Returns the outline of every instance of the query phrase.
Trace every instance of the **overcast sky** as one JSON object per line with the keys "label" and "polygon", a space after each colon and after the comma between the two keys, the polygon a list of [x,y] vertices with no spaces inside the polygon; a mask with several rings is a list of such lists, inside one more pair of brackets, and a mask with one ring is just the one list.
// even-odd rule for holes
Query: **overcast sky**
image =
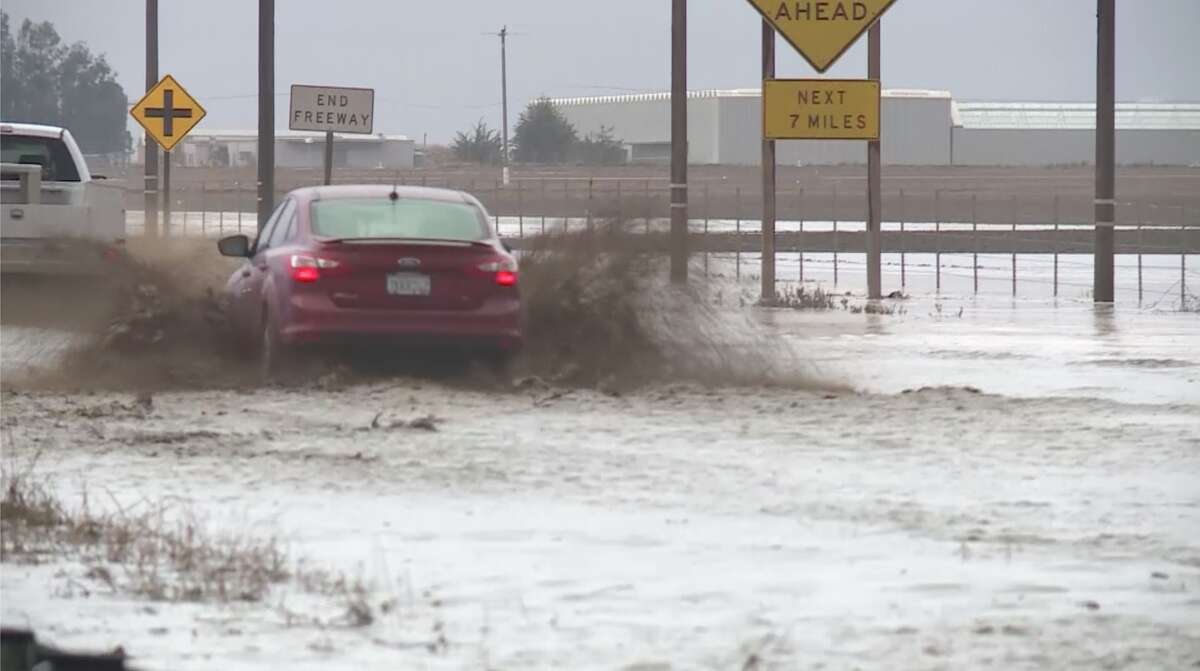
{"label": "overcast sky", "polygon": [[[455,0],[276,0],[276,101],[278,128],[286,127],[287,91],[292,82],[376,88],[376,130],[443,142],[482,117],[496,128],[500,120],[499,39],[488,35],[507,23],[511,32],[508,54],[510,123],[527,101],[537,96],[584,96],[669,89],[670,2],[666,0]],[[959,100],[1092,101],[1095,93],[1095,0],[898,0],[883,20],[883,82],[885,87],[946,89]],[[213,129],[255,129],[257,3],[253,0],[160,0],[160,74],[171,73],[209,110],[202,127]],[[1200,0],[1118,0],[1117,96],[1122,101],[1200,101]],[[52,21],[66,42],[82,41],[108,57],[132,102],[144,91],[144,3],[140,0],[3,0],[15,27],[25,18]],[[758,87],[760,19],[745,0],[691,0],[689,4],[689,89]],[[826,74],[837,78],[866,76],[865,37]],[[804,77],[814,72],[779,39],[778,77]]]}

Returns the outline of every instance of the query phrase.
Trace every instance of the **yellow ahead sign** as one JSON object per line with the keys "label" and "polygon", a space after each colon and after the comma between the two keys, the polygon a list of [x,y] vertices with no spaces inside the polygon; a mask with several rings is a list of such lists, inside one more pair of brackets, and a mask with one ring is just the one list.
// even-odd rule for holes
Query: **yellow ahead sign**
{"label": "yellow ahead sign", "polygon": [[824,72],[882,15],[895,0],[748,0],[818,72]]}
{"label": "yellow ahead sign", "polygon": [[875,80],[788,79],[764,81],[763,93],[764,136],[769,139],[829,139],[878,140],[880,136],[880,116],[881,93],[880,82]]}
{"label": "yellow ahead sign", "polygon": [[130,114],[164,150],[169,151],[193,129],[206,114],[204,108],[170,75],[166,75],[131,109]]}

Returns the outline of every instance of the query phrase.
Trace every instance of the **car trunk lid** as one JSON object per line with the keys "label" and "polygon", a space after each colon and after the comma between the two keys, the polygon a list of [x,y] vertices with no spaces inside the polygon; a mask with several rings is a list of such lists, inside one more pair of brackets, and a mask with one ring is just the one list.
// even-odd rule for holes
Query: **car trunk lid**
{"label": "car trunk lid", "polygon": [[337,307],[403,310],[467,310],[479,307],[490,288],[488,276],[477,268],[497,256],[495,248],[487,242],[412,240],[346,239],[323,241],[317,249],[321,259],[336,262],[337,266],[321,271],[321,281],[316,285],[326,292]]}

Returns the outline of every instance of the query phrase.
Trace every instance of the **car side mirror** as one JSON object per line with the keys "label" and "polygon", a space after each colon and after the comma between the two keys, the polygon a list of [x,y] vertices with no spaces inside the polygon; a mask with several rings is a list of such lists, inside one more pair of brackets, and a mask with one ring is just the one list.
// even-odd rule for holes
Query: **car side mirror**
{"label": "car side mirror", "polygon": [[250,247],[249,238],[244,235],[232,235],[220,239],[217,244],[220,253],[225,256],[236,257],[248,257]]}

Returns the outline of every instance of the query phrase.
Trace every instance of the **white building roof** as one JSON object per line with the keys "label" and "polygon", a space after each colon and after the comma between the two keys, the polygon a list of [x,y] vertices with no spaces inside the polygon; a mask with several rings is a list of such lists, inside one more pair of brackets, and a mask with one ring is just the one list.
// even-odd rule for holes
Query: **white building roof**
{"label": "white building roof", "polygon": [[[987,129],[1015,129],[1090,130],[1095,128],[1095,105],[1091,103],[1016,103],[962,102],[956,104],[955,124],[966,128]],[[1126,130],[1200,130],[1200,103],[1117,103],[1115,115],[1116,128]]]}

